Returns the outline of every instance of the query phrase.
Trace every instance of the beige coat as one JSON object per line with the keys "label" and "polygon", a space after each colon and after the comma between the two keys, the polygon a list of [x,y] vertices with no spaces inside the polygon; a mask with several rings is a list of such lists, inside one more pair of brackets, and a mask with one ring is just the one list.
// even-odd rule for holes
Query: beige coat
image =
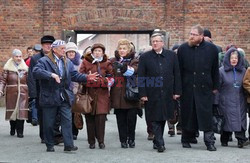
{"label": "beige coat", "polygon": [[28,97],[27,76],[28,68],[24,61],[22,59],[22,62],[17,66],[15,66],[15,64],[12,58],[7,61],[7,62],[4,66],[3,70],[4,69],[0,79],[0,92],[4,92],[5,90],[6,108],[6,112],[5,119],[8,120],[17,120],[15,119],[23,120],[27,120],[28,116]]}
{"label": "beige coat", "polygon": [[246,72],[243,79],[243,86],[244,88],[247,92],[247,102],[250,103],[250,69],[249,67],[246,71]]}

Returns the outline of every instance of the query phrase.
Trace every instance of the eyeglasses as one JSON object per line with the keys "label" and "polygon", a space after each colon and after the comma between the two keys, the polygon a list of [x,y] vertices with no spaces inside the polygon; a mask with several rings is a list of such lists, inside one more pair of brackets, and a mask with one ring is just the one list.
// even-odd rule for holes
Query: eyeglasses
{"label": "eyeglasses", "polygon": [[151,43],[155,43],[164,42],[161,40],[155,40],[151,41]]}
{"label": "eyeglasses", "polygon": [[198,34],[194,33],[190,33],[190,36],[201,36]]}

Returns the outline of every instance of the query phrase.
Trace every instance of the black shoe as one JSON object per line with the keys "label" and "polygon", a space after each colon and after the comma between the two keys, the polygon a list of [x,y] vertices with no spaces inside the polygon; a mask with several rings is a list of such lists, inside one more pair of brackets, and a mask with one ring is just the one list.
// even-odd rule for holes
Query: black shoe
{"label": "black shoe", "polygon": [[175,130],[173,129],[169,129],[168,133],[170,136],[171,137],[175,135]]}
{"label": "black shoe", "polygon": [[128,144],[126,142],[122,142],[121,144],[121,148],[128,148]]}
{"label": "black shoe", "polygon": [[78,147],[76,146],[65,146],[64,149],[64,151],[68,152],[69,151],[74,151],[78,150]]}
{"label": "black shoe", "polygon": [[210,151],[216,151],[217,150],[215,146],[213,145],[207,145],[207,150]]}
{"label": "black shoe", "polygon": [[158,149],[157,145],[155,144],[153,144],[153,149]]}
{"label": "black shoe", "polygon": [[77,140],[77,135],[73,135],[73,140]]}
{"label": "black shoe", "polygon": [[89,147],[91,149],[95,149],[95,144],[90,144]]}
{"label": "black shoe", "polygon": [[44,144],[45,142],[45,140],[43,139],[41,139],[41,143]]}
{"label": "black shoe", "polygon": [[59,145],[57,144],[63,143],[63,137],[55,137],[54,140],[54,145]]}
{"label": "black shoe", "polygon": [[181,135],[182,134],[182,130],[181,129],[177,129],[177,135]]}
{"label": "black shoe", "polygon": [[243,148],[245,146],[249,145],[249,143],[246,139],[245,141],[238,141],[238,148]]}
{"label": "black shoe", "polygon": [[165,147],[163,146],[159,146],[157,150],[159,153],[164,152],[165,151]]}
{"label": "black shoe", "polygon": [[99,147],[100,149],[104,149],[105,148],[105,144],[103,143],[99,143]]}
{"label": "black shoe", "polygon": [[10,133],[11,136],[14,136],[15,134],[15,130],[11,130]]}
{"label": "black shoe", "polygon": [[191,148],[191,147],[190,143],[182,143],[183,148]]}
{"label": "black shoe", "polygon": [[23,138],[24,137],[23,134],[19,133],[17,133],[17,137],[19,138]]}
{"label": "black shoe", "polygon": [[221,146],[226,147],[228,146],[228,143],[227,142],[223,142],[222,141]]}
{"label": "black shoe", "polygon": [[193,144],[197,144],[198,142],[196,138],[192,138],[189,143]]}
{"label": "black shoe", "polygon": [[130,148],[134,148],[135,147],[135,143],[134,140],[129,140],[128,143]]}
{"label": "black shoe", "polygon": [[33,126],[37,126],[38,125],[38,121],[36,119],[32,119],[31,125],[32,123]]}
{"label": "black shoe", "polygon": [[150,135],[149,133],[147,139],[150,140],[154,140],[154,134],[150,133]]}
{"label": "black shoe", "polygon": [[54,147],[47,147],[47,150],[45,151],[50,152],[55,152],[55,151]]}

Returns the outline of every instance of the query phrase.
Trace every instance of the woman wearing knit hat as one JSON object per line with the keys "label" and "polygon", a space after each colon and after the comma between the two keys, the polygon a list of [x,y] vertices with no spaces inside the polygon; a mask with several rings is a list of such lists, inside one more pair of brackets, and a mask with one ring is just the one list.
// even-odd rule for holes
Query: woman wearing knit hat
{"label": "woman wearing knit hat", "polygon": [[113,74],[112,70],[112,66],[105,52],[105,46],[99,43],[95,43],[91,48],[91,53],[87,53],[83,60],[79,70],[80,73],[91,73],[98,72],[100,78],[94,82],[87,82],[87,85],[82,86],[84,87],[83,93],[84,92],[88,91],[89,95],[93,98],[92,106],[92,110],[93,109],[91,113],[85,115],[87,128],[88,141],[90,150],[95,148],[95,139],[96,137],[99,144],[99,149],[104,149],[105,147],[104,141],[106,116],[109,112],[110,108],[109,99],[109,91],[108,87],[112,86],[114,79],[112,78]]}
{"label": "woman wearing knit hat", "polygon": [[15,132],[17,132],[17,137],[22,138],[23,138],[24,123],[25,122],[23,121],[28,119],[28,95],[27,78],[28,66],[27,66],[22,58],[22,52],[18,49],[14,49],[12,53],[12,56],[7,62],[4,66],[3,70],[4,70],[2,74],[1,73],[0,84],[0,97],[2,97],[4,93],[5,87],[6,89],[5,95],[6,101],[6,110],[5,119],[10,121],[10,134],[11,136],[15,135]]}
{"label": "woman wearing knit hat", "polygon": [[[78,53],[78,49],[76,44],[72,42],[68,42],[66,45],[66,54],[67,58],[69,58],[73,64],[76,70],[78,70],[80,63],[80,54]],[[73,139],[76,140],[78,135],[79,131],[78,129],[82,129],[82,127],[80,127],[77,125],[75,124],[82,124],[79,126],[83,126],[82,116],[81,113],[72,113],[72,129]],[[75,95],[77,93],[78,83],[76,82],[71,82],[70,87],[73,91]]]}

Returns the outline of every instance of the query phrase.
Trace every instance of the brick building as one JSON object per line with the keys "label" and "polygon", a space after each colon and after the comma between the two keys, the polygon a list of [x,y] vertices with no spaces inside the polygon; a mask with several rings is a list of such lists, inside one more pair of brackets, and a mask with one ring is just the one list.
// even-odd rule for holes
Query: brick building
{"label": "brick building", "polygon": [[19,48],[25,53],[27,47],[40,42],[41,35],[49,34],[54,35],[57,39],[62,38],[64,31],[72,30],[78,33],[82,31],[106,31],[110,32],[115,31],[145,31],[150,32],[157,28],[163,29],[169,32],[170,36],[170,46],[176,43],[184,42],[187,39],[190,27],[196,24],[200,24],[204,27],[211,29],[213,39],[216,44],[220,45],[224,48],[228,43],[233,43],[244,49],[248,55],[250,52],[250,0],[158,0],[14,0],[0,0],[0,56],[0,66],[1,68],[10,56],[13,48]]}

